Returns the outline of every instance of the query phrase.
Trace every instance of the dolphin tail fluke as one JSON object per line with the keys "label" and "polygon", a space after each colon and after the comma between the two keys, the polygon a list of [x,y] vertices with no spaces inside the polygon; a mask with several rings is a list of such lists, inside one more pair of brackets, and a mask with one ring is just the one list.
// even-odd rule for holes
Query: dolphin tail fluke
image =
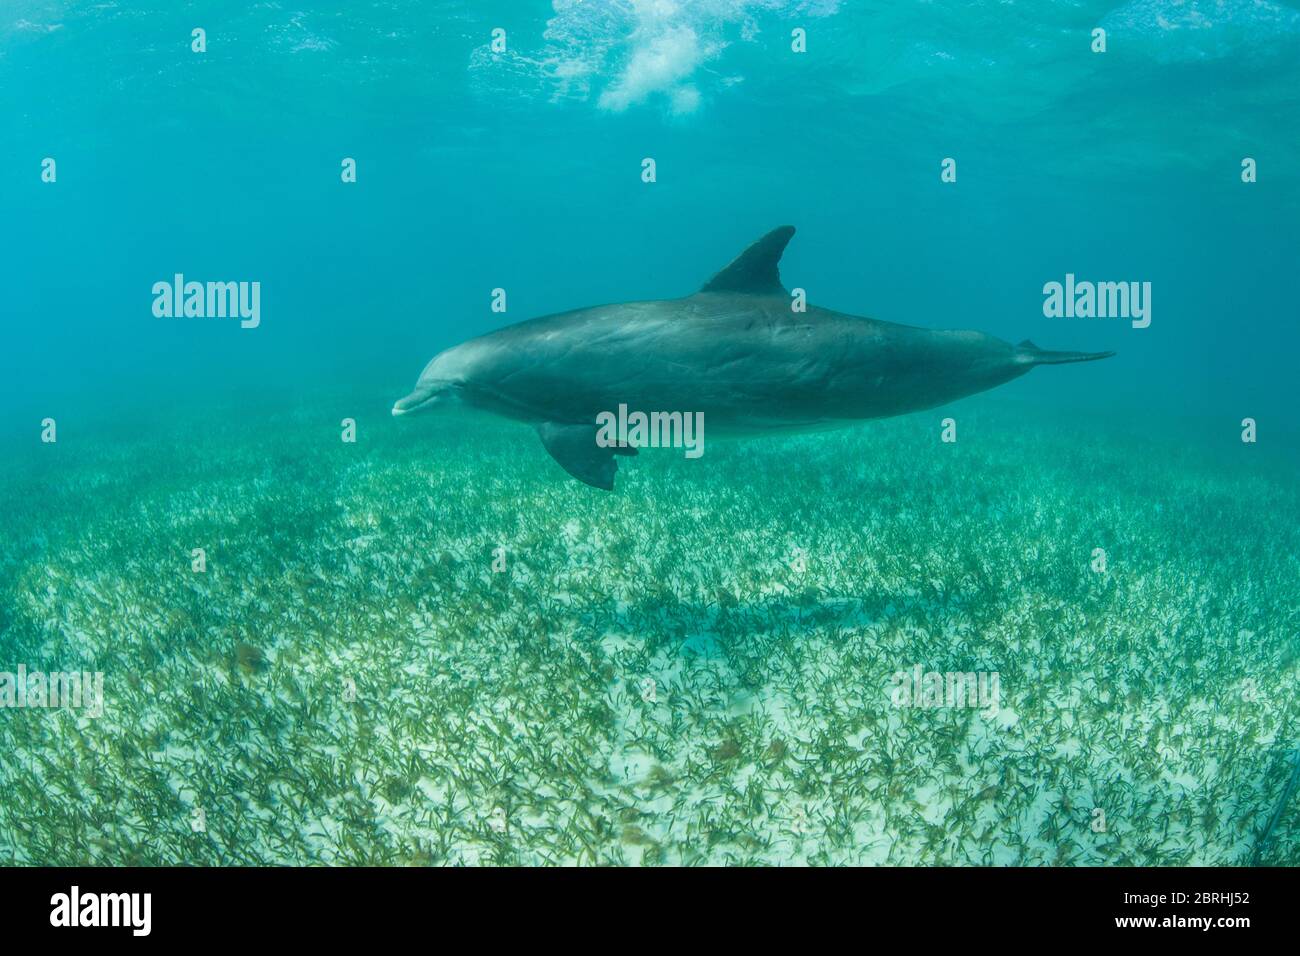
{"label": "dolphin tail fluke", "polygon": [[1032,365],[1055,364],[1063,364],[1092,361],[1108,358],[1115,355],[1115,351],[1093,352],[1065,351],[1049,351],[1040,349],[1029,340],[1025,340],[1017,346],[1021,358]]}

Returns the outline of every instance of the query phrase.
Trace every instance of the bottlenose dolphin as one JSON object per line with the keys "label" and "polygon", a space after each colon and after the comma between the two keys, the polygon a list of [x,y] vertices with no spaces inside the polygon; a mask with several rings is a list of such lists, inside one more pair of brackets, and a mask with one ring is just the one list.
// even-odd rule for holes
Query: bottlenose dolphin
{"label": "bottlenose dolphin", "polygon": [[645,413],[702,413],[711,436],[834,428],[934,407],[1005,383],[1040,365],[1091,361],[1115,354],[1041,350],[1027,340],[1016,346],[977,331],[929,330],[811,307],[796,312],[779,276],[778,263],[795,229],[782,225],[756,241],[694,294],[678,299],[621,303],[580,309],[525,321],[464,342],[435,356],[423,370],[412,393],[396,402],[392,415],[407,415],[451,400],[535,426],[547,451],[569,474],[595,487],[612,491],[619,456],[637,454],[634,446],[598,443],[598,417],[625,407]]}

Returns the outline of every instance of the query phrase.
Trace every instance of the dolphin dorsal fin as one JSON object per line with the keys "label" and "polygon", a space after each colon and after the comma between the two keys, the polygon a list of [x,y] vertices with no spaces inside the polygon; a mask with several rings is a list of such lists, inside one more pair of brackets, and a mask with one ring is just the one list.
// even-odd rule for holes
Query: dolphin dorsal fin
{"label": "dolphin dorsal fin", "polygon": [[778,265],[785,248],[795,231],[794,227],[786,225],[776,228],[752,244],[701,288],[700,292],[730,292],[760,295],[785,295],[786,291],[781,283]]}

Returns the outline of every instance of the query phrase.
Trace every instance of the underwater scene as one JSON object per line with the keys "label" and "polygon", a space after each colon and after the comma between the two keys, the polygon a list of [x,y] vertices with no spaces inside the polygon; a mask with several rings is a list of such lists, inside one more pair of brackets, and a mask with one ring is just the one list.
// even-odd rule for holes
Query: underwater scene
{"label": "underwater scene", "polygon": [[0,362],[0,860],[7,865],[478,865],[1295,866],[1300,858],[1300,426],[1296,425],[1300,224],[1300,6],[1280,0],[1124,0],[1024,3],[672,0],[93,3],[9,0],[0,9],[0,174],[5,330]]}

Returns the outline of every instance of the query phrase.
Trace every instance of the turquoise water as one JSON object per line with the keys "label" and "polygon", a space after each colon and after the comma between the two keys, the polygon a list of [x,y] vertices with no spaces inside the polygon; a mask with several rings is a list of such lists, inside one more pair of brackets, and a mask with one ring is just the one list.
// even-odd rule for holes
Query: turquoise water
{"label": "turquoise water", "polygon": [[[1300,207],[1300,9],[1280,3],[861,4],[767,0],[350,5],[17,3],[0,10],[0,216],[5,224],[6,343],[0,354],[0,671],[103,673],[103,711],[13,706],[0,710],[0,858],[8,862],[1183,864],[1300,862],[1300,807],[1289,808],[1261,844],[1293,766],[1300,654],[1294,292]],[[608,495],[568,479],[523,426],[448,415],[396,422],[388,411],[437,351],[519,320],[591,304],[689,295],[756,237],[785,222],[798,227],[780,274],[818,306],[928,328],[968,328],[1050,349],[1118,352],[1106,362],[1046,369],[951,405],[825,434],[716,443],[699,461],[645,450]],[[260,283],[260,321],[156,317],[154,283],[189,279]],[[1150,322],[1044,315],[1044,285],[1067,278],[1150,284]],[[998,675],[999,706],[899,706],[896,677],[921,673]]]}

